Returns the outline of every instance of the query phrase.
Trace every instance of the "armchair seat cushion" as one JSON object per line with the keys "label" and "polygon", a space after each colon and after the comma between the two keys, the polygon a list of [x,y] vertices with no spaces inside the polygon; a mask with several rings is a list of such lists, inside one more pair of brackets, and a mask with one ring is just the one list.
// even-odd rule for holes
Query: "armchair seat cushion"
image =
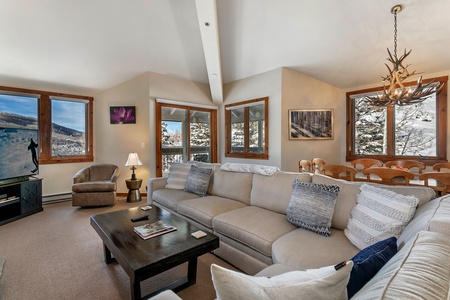
{"label": "armchair seat cushion", "polygon": [[112,192],[116,190],[116,183],[109,181],[90,181],[86,182],[73,184],[72,189],[72,191],[77,193],[94,192]]}

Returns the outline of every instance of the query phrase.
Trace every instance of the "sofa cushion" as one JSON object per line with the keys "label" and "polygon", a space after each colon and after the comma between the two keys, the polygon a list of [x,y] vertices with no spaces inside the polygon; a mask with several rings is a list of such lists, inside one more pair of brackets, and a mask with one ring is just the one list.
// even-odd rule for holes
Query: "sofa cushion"
{"label": "sofa cushion", "polygon": [[191,166],[193,166],[191,164],[179,163],[172,163],[169,168],[169,174],[167,180],[166,188],[169,189],[175,189],[182,190],[185,188],[185,184],[187,180]]}
{"label": "sofa cushion", "polygon": [[249,206],[220,214],[213,219],[213,230],[218,233],[226,236],[248,246],[265,255],[270,257],[272,254],[272,243],[280,237],[296,228],[287,221],[285,215],[257,207],[253,206]]}
{"label": "sofa cushion", "polygon": [[86,182],[80,183],[76,183],[72,185],[72,191],[77,193],[96,192],[112,192],[116,191],[116,183],[109,181],[88,181]]}
{"label": "sofa cushion", "polygon": [[273,263],[279,263],[293,268],[298,270],[303,269],[317,268],[338,263],[345,260],[351,260],[349,259],[360,251],[354,246],[345,236],[343,231],[336,229],[332,229],[329,237],[322,236],[310,231],[300,228],[286,234],[279,238],[273,243],[272,250],[272,255]]}
{"label": "sofa cushion", "polygon": [[276,172],[270,176],[255,174],[253,175],[253,179],[251,193],[251,197],[250,201],[251,205],[256,206],[280,213],[284,214],[286,213],[286,209],[291,199],[293,188],[292,184],[295,179],[306,182],[310,182],[312,176],[308,173],[280,172]]}
{"label": "sofa cushion", "polygon": [[181,201],[178,205],[177,212],[185,216],[195,220],[200,223],[212,229],[212,219],[216,216],[229,211],[248,206],[243,203],[238,201],[220,197],[216,196],[207,196],[205,197]]}
{"label": "sofa cushion", "polygon": [[195,166],[197,165],[192,165],[189,172],[188,177],[186,181],[184,191],[196,194],[202,197],[206,195],[209,185],[210,181],[210,177],[212,173],[213,168],[202,168]]}
{"label": "sofa cushion", "polygon": [[439,232],[450,237],[450,195],[446,195],[432,200],[421,206],[417,209],[414,217],[401,234],[398,240],[398,246],[401,247],[412,238],[420,231],[424,230],[429,231]]}
{"label": "sofa cushion", "polygon": [[271,277],[256,277],[223,268],[214,264],[211,265],[212,280],[215,288],[218,300],[233,299],[287,300],[292,299],[322,299],[326,300],[337,299],[347,299],[346,286],[353,263],[350,261],[347,265],[337,270],[333,266],[312,270],[298,271],[294,271]]}
{"label": "sofa cushion", "polygon": [[392,258],[387,263],[351,300],[365,299],[449,299],[450,265],[450,238],[440,233],[434,232],[421,231],[413,238]]}
{"label": "sofa cushion", "polygon": [[154,191],[152,197],[155,202],[174,211],[177,211],[178,203],[181,201],[189,199],[194,199],[199,198],[199,196],[195,194],[182,191],[183,190],[167,189],[161,189]]}
{"label": "sofa cushion", "polygon": [[350,298],[364,286],[370,279],[374,277],[379,270],[397,253],[397,240],[394,236],[385,240],[381,241],[362,250],[351,259],[354,264],[350,275],[350,279],[347,287],[348,297]]}
{"label": "sofa cushion", "polygon": [[286,211],[288,221],[295,226],[307,229],[325,236],[329,236],[330,232],[331,220],[333,215],[336,197],[338,196],[339,190],[339,186],[335,185],[328,185],[305,182],[301,182],[297,179],[294,179],[292,196]]}
{"label": "sofa cushion", "polygon": [[352,211],[352,216],[349,220],[347,228],[344,232],[348,239],[359,249],[363,249],[377,242],[392,236],[399,237],[402,232],[414,215],[419,200],[413,196],[404,196],[388,190],[365,184],[361,186],[361,192],[357,198],[357,204]]}
{"label": "sofa cushion", "polygon": [[253,173],[227,172],[229,171],[216,170],[213,176],[214,176],[212,184],[211,193],[213,195],[240,201],[246,204],[250,204],[250,195],[252,187],[252,181]]}

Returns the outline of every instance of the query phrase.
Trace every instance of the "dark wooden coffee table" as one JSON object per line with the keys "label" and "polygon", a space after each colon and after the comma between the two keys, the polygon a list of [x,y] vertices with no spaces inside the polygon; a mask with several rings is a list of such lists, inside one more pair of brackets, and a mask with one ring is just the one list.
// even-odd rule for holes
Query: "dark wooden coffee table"
{"label": "dark wooden coffee table", "polygon": [[[199,229],[184,220],[163,209],[154,206],[151,210],[144,212],[137,207],[103,214],[94,215],[90,217],[90,223],[102,239],[104,247],[104,257],[107,264],[117,261],[129,276],[132,299],[142,299],[140,282],[188,261],[187,277],[177,281],[172,284],[152,293],[145,298],[150,297],[163,290],[170,289],[177,292],[195,283],[197,270],[197,258],[219,247],[219,238],[209,232],[206,237],[196,239],[190,235]],[[145,240],[141,238],[133,231],[133,227],[156,221],[162,220],[176,227],[176,231],[171,232]],[[148,213],[150,219],[143,221],[133,222],[129,219]]]}

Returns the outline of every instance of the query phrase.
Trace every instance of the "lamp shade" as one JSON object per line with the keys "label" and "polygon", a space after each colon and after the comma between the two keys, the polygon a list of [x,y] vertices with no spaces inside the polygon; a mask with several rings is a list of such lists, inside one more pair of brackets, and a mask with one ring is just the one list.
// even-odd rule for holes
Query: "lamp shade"
{"label": "lamp shade", "polygon": [[139,158],[137,153],[133,152],[134,153],[129,153],[129,155],[126,163],[125,166],[131,166],[142,165],[142,163]]}

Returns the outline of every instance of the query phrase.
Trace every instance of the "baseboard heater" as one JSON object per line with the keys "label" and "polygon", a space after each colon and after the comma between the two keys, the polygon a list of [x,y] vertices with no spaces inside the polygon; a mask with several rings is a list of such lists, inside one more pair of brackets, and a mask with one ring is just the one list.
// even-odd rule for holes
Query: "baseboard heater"
{"label": "baseboard heater", "polygon": [[42,200],[43,204],[49,204],[67,201],[71,201],[72,199],[72,193],[63,193],[59,194],[56,194],[43,196]]}

